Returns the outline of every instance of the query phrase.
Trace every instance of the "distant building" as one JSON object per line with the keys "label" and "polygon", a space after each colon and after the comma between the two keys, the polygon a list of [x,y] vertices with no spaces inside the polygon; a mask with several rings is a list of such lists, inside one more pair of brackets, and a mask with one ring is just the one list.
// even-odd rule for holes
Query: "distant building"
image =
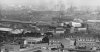
{"label": "distant building", "polygon": [[28,42],[24,43],[25,44],[26,44],[31,41],[33,40],[34,41],[41,41],[42,40],[42,36],[41,38],[30,37],[26,37],[25,40],[26,41]]}
{"label": "distant building", "polygon": [[91,32],[99,33],[100,29],[99,26],[100,28],[100,20],[88,20],[86,21],[88,25],[88,29],[90,33]]}
{"label": "distant building", "polygon": [[61,39],[57,39],[53,38],[55,39],[50,39],[50,45],[54,45],[55,47],[60,45],[60,44],[64,45],[64,48],[73,48],[74,50],[75,46],[74,47],[75,40],[74,39],[66,38]]}
{"label": "distant building", "polygon": [[91,28],[95,28],[100,24],[100,20],[88,20],[86,21],[88,25],[88,28],[93,27]]}
{"label": "distant building", "polygon": [[64,23],[59,23],[58,26],[63,27],[64,25]]}
{"label": "distant building", "polygon": [[15,30],[11,30],[10,33],[15,34],[19,34],[23,32],[25,30],[23,29],[13,29]]}
{"label": "distant building", "polygon": [[100,20],[87,20],[87,22],[100,22]]}
{"label": "distant building", "polygon": [[75,22],[71,22],[69,23],[70,29],[70,33],[81,32],[82,32],[86,33],[87,29],[87,24],[83,23]]}
{"label": "distant building", "polygon": [[83,23],[83,20],[75,18],[73,21],[75,22],[82,23]]}
{"label": "distant building", "polygon": [[48,30],[47,32],[55,33],[55,31],[53,30]]}
{"label": "distant building", "polygon": [[1,27],[0,30],[1,31],[11,31],[13,29],[9,28],[5,28]]}
{"label": "distant building", "polygon": [[60,47],[60,43],[61,39],[50,39],[49,44],[51,48],[56,48]]}
{"label": "distant building", "polygon": [[25,37],[24,40],[25,38],[24,43],[24,45],[35,46],[33,45],[40,41],[42,41],[43,37],[38,38],[32,37]]}
{"label": "distant building", "polygon": [[66,38],[64,39],[62,39],[61,42],[64,46],[66,48],[73,48],[74,50],[75,46],[74,47],[75,40],[74,39]]}
{"label": "distant building", "polygon": [[59,28],[56,28],[55,32],[59,34],[62,33],[66,32],[65,31],[65,29],[63,28],[57,27]]}
{"label": "distant building", "polygon": [[[45,38],[43,37],[36,38],[36,37],[24,37],[25,40],[24,40],[24,45],[25,47],[33,47],[36,48],[36,47],[40,47],[40,48],[47,47],[48,46],[48,42],[50,42]],[[47,41],[48,41],[48,42]]]}
{"label": "distant building", "polygon": [[65,25],[66,23],[66,25],[70,23],[68,22],[64,22]]}
{"label": "distant building", "polygon": [[70,33],[74,33],[75,32],[75,28],[73,27],[71,27],[70,32]]}
{"label": "distant building", "polygon": [[73,27],[82,27],[82,24],[78,22],[70,22],[70,25]]}
{"label": "distant building", "polygon": [[76,28],[76,31],[74,32],[80,33],[78,32],[83,33],[87,33],[87,28],[86,27],[84,28]]}
{"label": "distant building", "polygon": [[7,52],[5,51],[12,52],[19,52],[20,48],[20,45],[15,45],[7,44],[1,47],[1,52]]}

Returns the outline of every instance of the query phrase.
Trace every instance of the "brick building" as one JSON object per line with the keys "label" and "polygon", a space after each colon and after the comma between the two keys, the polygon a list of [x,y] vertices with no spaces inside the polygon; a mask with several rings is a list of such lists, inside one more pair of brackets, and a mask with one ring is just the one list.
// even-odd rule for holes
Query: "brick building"
{"label": "brick building", "polygon": [[99,48],[100,46],[98,43],[99,41],[100,43],[100,40],[92,37],[80,37],[76,39],[76,46],[79,47],[87,47],[91,48],[95,47]]}

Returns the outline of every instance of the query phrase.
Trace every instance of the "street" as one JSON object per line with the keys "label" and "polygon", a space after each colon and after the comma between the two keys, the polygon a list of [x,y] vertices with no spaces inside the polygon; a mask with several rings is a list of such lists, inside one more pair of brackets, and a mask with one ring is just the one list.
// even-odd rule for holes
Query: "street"
{"label": "street", "polygon": [[[51,50],[48,48],[49,49],[45,49],[41,48],[43,49],[37,48],[27,48],[27,49],[19,51],[20,52],[62,52],[59,48],[59,50]],[[68,50],[64,50],[63,52],[69,52]],[[75,51],[74,50],[74,52],[75,52]]]}

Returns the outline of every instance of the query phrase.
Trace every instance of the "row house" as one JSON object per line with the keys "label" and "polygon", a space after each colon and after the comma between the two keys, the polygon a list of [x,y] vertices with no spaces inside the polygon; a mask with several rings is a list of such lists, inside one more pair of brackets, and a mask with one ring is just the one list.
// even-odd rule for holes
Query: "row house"
{"label": "row house", "polygon": [[90,37],[79,37],[81,38],[77,38],[76,41],[76,46],[82,47],[80,46],[86,47],[90,47],[91,48],[96,47],[100,47],[100,45],[98,46],[97,42],[100,42],[100,40],[98,39],[97,39]]}
{"label": "row house", "polygon": [[100,48],[100,40],[99,39],[92,36],[88,36],[81,34],[83,35],[78,34],[80,35],[75,34],[71,35],[73,34],[70,35],[70,33],[67,37],[67,38],[74,39],[75,43],[74,41],[75,44],[73,44],[77,47],[85,47],[94,48],[92,47]]}

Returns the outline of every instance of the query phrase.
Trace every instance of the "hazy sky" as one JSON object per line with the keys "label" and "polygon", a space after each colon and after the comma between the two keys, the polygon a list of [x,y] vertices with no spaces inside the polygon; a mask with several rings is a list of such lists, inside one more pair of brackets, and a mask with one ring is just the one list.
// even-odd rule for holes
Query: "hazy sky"
{"label": "hazy sky", "polygon": [[79,7],[85,6],[89,7],[94,8],[97,6],[100,6],[100,0],[4,0],[0,0],[1,5],[0,3],[0,5],[3,6],[7,5],[8,6],[20,4],[21,5],[28,5],[26,6],[30,5],[34,5],[37,6],[41,5],[45,5],[50,7],[54,7],[54,5],[59,4],[57,3],[61,3],[59,2],[62,1],[63,4],[66,5],[66,8],[71,5],[73,5]]}

